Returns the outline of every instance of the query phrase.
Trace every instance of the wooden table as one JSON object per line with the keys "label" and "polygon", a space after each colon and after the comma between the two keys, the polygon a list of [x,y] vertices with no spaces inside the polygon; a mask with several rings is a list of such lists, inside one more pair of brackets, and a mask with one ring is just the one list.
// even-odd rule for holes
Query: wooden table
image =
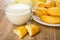
{"label": "wooden table", "polygon": [[[19,38],[13,31],[14,28],[18,26],[12,24],[7,18],[4,12],[3,7],[2,8],[1,7],[1,5],[4,5],[2,4],[0,4],[0,6],[1,10],[0,8],[0,40],[60,40],[60,28],[58,27],[50,27],[39,24],[36,22],[32,20],[31,23],[33,23],[40,27],[41,30],[40,33],[39,33],[33,37],[31,37],[28,35],[27,35],[22,39]],[[1,0],[0,2],[1,3]]]}

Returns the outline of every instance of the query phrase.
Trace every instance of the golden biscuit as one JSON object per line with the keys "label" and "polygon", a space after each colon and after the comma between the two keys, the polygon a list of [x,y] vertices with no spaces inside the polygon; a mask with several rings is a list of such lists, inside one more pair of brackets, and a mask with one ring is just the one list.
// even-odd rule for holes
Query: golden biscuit
{"label": "golden biscuit", "polygon": [[56,7],[60,7],[60,0],[55,0],[56,6]]}
{"label": "golden biscuit", "polygon": [[32,13],[38,16],[45,15],[47,15],[47,11],[46,10],[48,9],[44,8],[38,7],[35,12]]}
{"label": "golden biscuit", "polygon": [[42,3],[40,2],[44,3],[47,1],[45,0],[32,0],[32,5],[35,6],[37,4]]}
{"label": "golden biscuit", "polygon": [[47,11],[48,14],[52,16],[60,16],[60,8],[58,7],[51,7],[53,8],[48,8]]}
{"label": "golden biscuit", "polygon": [[25,27],[23,26],[19,26],[21,27],[16,27],[18,28],[14,29],[14,33],[15,33],[21,38],[23,38],[27,33],[27,31]]}
{"label": "golden biscuit", "polygon": [[56,7],[60,7],[60,2],[56,2]]}
{"label": "golden biscuit", "polygon": [[33,7],[33,10],[41,8],[44,8],[45,7],[45,3],[43,2],[41,2],[37,4]]}
{"label": "golden biscuit", "polygon": [[40,20],[46,23],[53,24],[59,24],[60,22],[60,17],[54,17],[52,16],[44,15],[40,17]]}
{"label": "golden biscuit", "polygon": [[36,34],[40,31],[39,27],[33,24],[29,24],[25,26],[27,27],[26,28],[28,31],[30,36],[34,36]]}
{"label": "golden biscuit", "polygon": [[51,0],[47,0],[45,6],[47,8],[54,7],[55,6],[55,2]]}
{"label": "golden biscuit", "polygon": [[45,7],[45,3],[43,2],[39,2],[41,3],[37,4],[37,7]]}

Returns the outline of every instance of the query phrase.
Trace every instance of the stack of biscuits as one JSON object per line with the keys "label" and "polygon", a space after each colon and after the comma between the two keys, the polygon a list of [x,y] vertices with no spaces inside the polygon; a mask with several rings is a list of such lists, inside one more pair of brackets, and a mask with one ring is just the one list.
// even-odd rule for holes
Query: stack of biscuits
{"label": "stack of biscuits", "polygon": [[[36,6],[34,6],[33,10],[36,10],[32,13],[35,15],[39,17],[41,18],[39,19],[43,22],[50,24],[60,24],[60,0],[42,0],[44,1],[40,0],[41,1],[37,2]],[[39,0],[35,0],[37,1]]]}

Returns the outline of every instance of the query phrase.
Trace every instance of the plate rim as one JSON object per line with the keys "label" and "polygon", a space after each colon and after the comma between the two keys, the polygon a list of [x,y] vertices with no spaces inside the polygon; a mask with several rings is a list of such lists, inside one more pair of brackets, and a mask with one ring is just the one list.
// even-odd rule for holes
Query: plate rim
{"label": "plate rim", "polygon": [[51,26],[56,27],[56,26],[60,27],[60,24],[49,24],[42,22],[39,18],[32,14],[32,19],[40,24],[47,26]]}

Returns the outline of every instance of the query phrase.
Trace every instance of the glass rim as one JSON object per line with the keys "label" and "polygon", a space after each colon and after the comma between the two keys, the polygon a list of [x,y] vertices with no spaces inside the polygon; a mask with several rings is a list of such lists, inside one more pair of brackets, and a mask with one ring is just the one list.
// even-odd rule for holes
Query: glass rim
{"label": "glass rim", "polygon": [[10,9],[9,6],[4,7],[4,10],[10,12],[23,12],[29,10],[31,10],[33,8],[29,5],[25,4],[23,4],[28,6],[28,8],[24,9]]}

